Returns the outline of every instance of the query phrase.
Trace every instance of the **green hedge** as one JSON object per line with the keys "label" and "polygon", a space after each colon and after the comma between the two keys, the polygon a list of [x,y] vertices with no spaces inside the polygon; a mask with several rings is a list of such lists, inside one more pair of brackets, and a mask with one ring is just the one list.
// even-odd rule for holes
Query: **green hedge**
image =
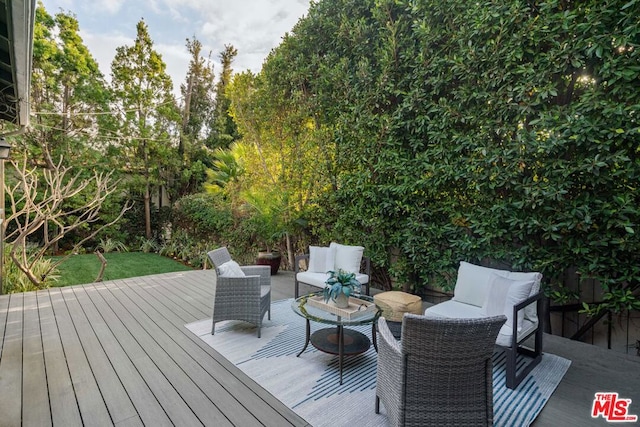
{"label": "green hedge", "polygon": [[[426,0],[392,1],[325,0],[313,4],[308,14],[270,57],[278,66],[265,67],[301,107],[311,109],[319,128],[329,129],[336,148],[335,191],[319,202],[326,211],[326,224],[316,223],[316,227],[364,244],[378,266],[385,267],[400,278],[414,278],[418,287],[426,284],[452,286],[458,261],[498,261],[519,269],[542,271],[549,286],[560,287],[565,269],[576,266],[580,274],[602,280],[605,291],[638,288],[640,242],[637,231],[640,204],[637,188],[639,175],[640,51],[640,1],[502,1],[482,2]],[[610,306],[615,309],[632,308],[634,298],[611,297]]]}

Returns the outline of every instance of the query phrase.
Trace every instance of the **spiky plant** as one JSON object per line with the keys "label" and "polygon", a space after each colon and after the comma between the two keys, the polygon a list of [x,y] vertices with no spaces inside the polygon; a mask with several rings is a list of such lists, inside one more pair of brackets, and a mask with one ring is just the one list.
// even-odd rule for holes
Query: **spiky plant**
{"label": "spiky plant", "polygon": [[337,271],[329,271],[330,276],[325,283],[326,283],[323,293],[324,301],[328,303],[329,299],[335,302],[336,298],[342,293],[348,297],[355,292],[359,293],[361,290],[361,284],[355,279],[355,273],[350,273],[340,269]]}

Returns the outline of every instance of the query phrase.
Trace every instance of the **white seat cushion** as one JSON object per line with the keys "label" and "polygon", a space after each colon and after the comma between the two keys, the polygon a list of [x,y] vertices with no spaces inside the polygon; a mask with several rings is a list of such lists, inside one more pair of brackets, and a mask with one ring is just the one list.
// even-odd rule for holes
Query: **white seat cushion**
{"label": "white seat cushion", "polygon": [[482,311],[481,307],[478,307],[473,305],[461,303],[453,300],[448,300],[427,308],[424,312],[425,316],[432,317],[455,318],[480,318],[487,317]]}
{"label": "white seat cushion", "polygon": [[296,279],[300,282],[318,287],[324,288],[326,280],[329,278],[329,275],[325,273],[310,272],[300,272],[296,274]]}
{"label": "white seat cushion", "polygon": [[[310,272],[306,271],[297,273],[296,278],[299,282],[318,287],[323,288],[325,287],[325,281],[329,278],[329,274],[323,273],[318,273]],[[365,284],[369,282],[369,276],[365,274],[357,273],[355,279],[361,284]]]}
{"label": "white seat cushion", "polygon": [[[506,324],[501,327],[498,336],[496,340],[496,344],[502,346],[507,347],[511,347],[511,339],[513,331],[513,327],[509,327],[508,328]],[[525,337],[537,327],[537,323],[534,323],[529,320],[525,318],[522,323],[522,327],[519,326],[519,330],[517,333],[518,339]]]}
{"label": "white seat cushion", "polygon": [[365,274],[361,273],[357,273],[355,279],[361,284],[365,284],[369,283],[369,276]]}
{"label": "white seat cushion", "polygon": [[231,260],[222,264],[217,268],[218,272],[221,277],[245,277],[245,275],[238,263],[232,260]]}
{"label": "white seat cushion", "polygon": [[[424,313],[425,317],[456,318],[480,318],[487,317],[483,312],[482,308],[468,304],[461,303],[453,300],[449,300],[432,306],[427,308]],[[496,344],[502,346],[510,347],[513,330],[513,326],[508,327],[505,323],[501,328],[496,340]],[[522,327],[519,326],[518,338],[526,336],[537,327],[537,323],[532,322],[525,318],[522,322]]]}

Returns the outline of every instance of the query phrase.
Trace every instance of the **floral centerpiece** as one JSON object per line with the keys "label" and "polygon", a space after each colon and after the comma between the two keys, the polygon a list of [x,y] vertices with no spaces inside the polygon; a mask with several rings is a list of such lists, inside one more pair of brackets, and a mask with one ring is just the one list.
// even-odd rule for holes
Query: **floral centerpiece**
{"label": "floral centerpiece", "polygon": [[360,293],[361,289],[361,285],[355,278],[355,273],[349,273],[339,269],[337,272],[333,271],[329,271],[330,276],[325,283],[326,283],[323,293],[324,301],[327,302],[331,299],[339,308],[347,308],[349,304],[349,296],[353,293]]}

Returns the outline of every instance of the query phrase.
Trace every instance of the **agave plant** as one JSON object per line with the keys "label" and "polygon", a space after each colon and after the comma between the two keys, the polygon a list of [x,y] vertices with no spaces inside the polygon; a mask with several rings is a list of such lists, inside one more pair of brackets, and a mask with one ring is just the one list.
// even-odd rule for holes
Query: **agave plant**
{"label": "agave plant", "polygon": [[154,238],[148,239],[141,237],[139,239],[140,245],[139,251],[146,253],[154,253],[159,251],[160,247],[160,245]]}
{"label": "agave plant", "polygon": [[100,250],[104,253],[114,252],[128,252],[128,249],[126,245],[120,241],[115,239],[108,238],[106,239],[101,239],[96,249]]}
{"label": "agave plant", "polygon": [[348,297],[354,292],[359,293],[361,290],[361,285],[355,278],[355,273],[350,273],[340,269],[337,272],[333,271],[329,271],[330,276],[325,283],[326,283],[323,293],[324,301],[327,302],[331,299],[335,302],[336,298],[342,293]]}

